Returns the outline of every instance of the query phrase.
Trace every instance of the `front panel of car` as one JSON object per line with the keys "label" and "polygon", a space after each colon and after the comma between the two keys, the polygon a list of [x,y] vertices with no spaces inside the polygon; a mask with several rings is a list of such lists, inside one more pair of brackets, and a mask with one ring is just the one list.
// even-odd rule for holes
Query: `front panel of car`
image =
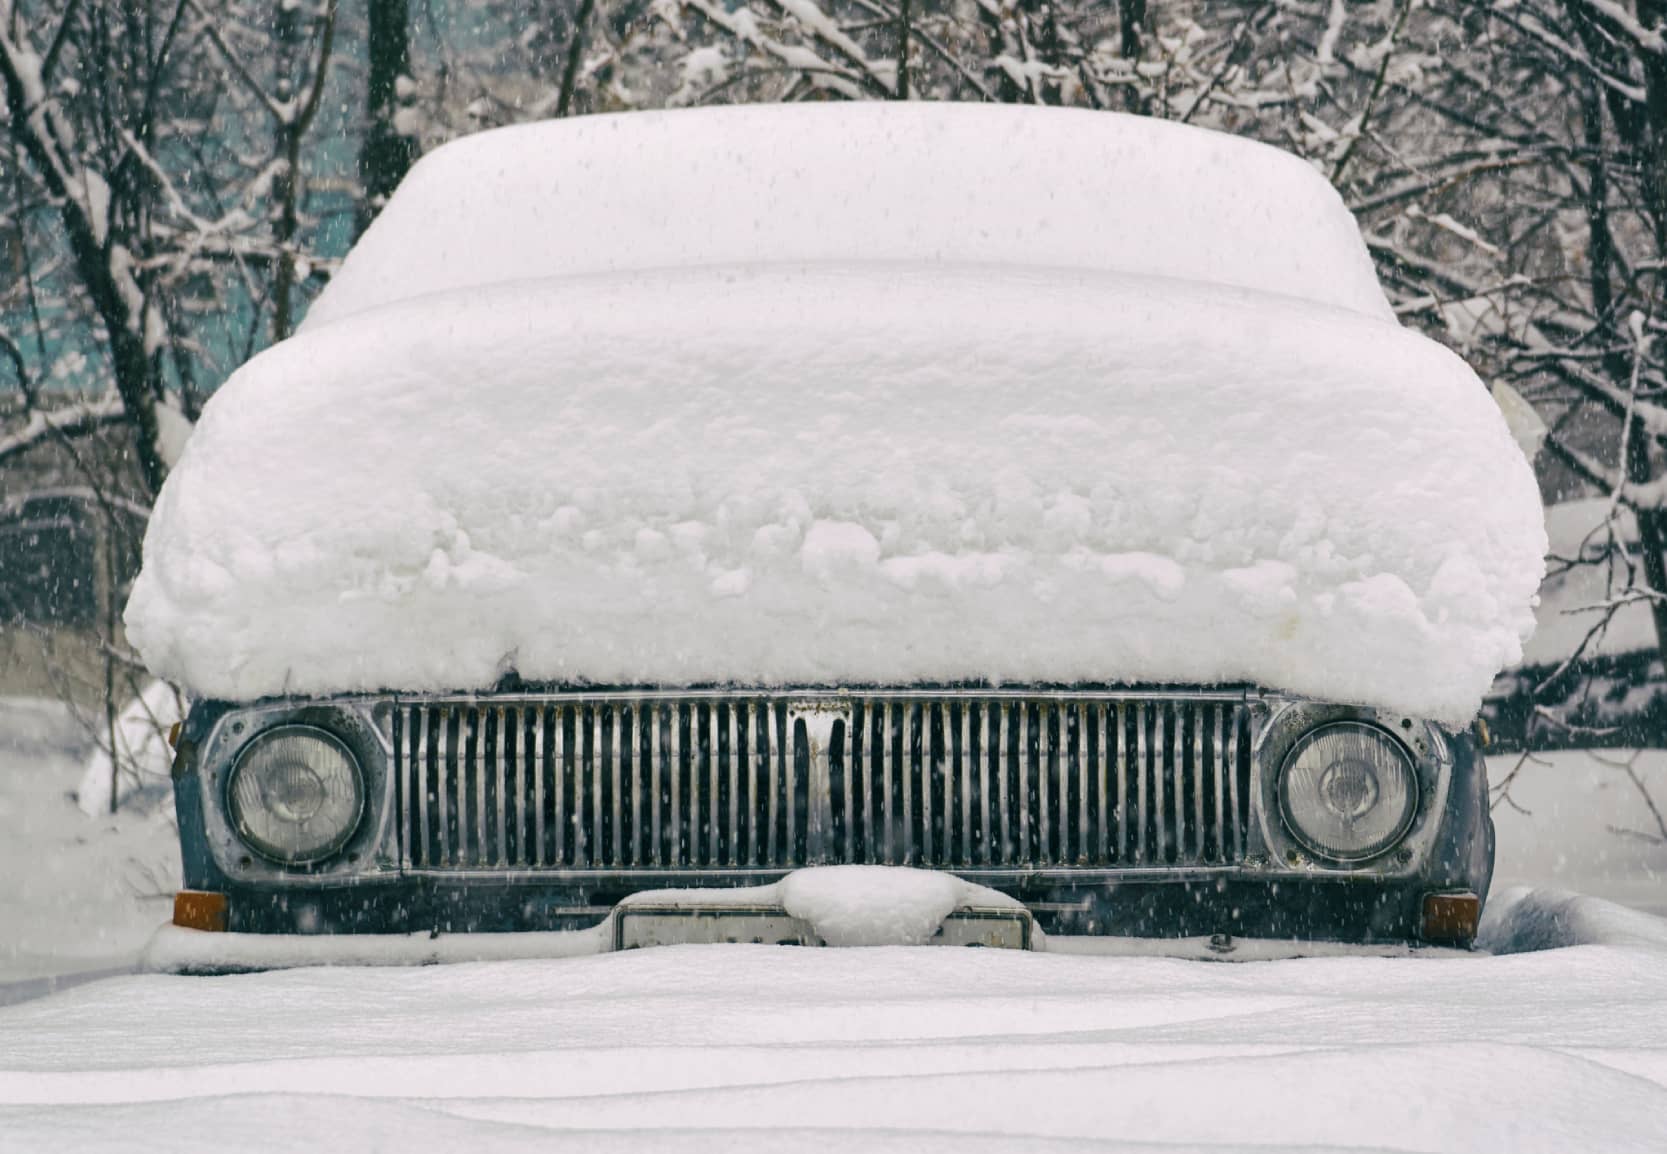
{"label": "front panel of car", "polygon": [[[758,884],[805,865],[857,863],[944,869],[1034,902],[1045,925],[1117,933],[1118,902],[1176,885],[1205,907],[1244,892],[1327,893],[1327,903],[1359,904],[1366,891],[1404,895],[1477,885],[1475,855],[1458,852],[1487,816],[1471,803],[1456,817],[1449,793],[1476,773],[1470,742],[1417,719],[1239,689],[1166,689],[559,691],[199,706],[182,742],[182,832],[201,841],[193,884],[275,896],[284,910],[309,908],[308,894],[335,895],[305,922],[317,928],[387,927],[384,902],[411,920],[506,928],[579,924],[629,893],[666,887]],[[1340,846],[1337,825],[1306,829],[1330,805],[1366,834]],[[310,827],[287,836],[267,806]],[[1178,928],[1189,919],[1152,913],[1139,920]],[[358,797],[325,806],[329,791],[357,791]],[[1122,932],[1166,933],[1163,925],[1143,924]]]}

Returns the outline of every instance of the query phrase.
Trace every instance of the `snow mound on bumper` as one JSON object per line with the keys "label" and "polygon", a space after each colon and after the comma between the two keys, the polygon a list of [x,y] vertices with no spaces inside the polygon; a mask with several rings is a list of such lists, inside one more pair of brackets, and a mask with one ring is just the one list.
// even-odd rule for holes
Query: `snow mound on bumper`
{"label": "snow mound on bumper", "polygon": [[1092,273],[872,265],[717,269],[517,284],[405,302],[307,332],[254,358],[215,397],[158,503],[126,623],[153,671],[213,697],[487,687],[511,668],[529,679],[602,683],[1247,682],[1462,723],[1529,632],[1546,539],[1534,478],[1487,392],[1457,356],[1394,324],[1284,298],[1174,281]]}

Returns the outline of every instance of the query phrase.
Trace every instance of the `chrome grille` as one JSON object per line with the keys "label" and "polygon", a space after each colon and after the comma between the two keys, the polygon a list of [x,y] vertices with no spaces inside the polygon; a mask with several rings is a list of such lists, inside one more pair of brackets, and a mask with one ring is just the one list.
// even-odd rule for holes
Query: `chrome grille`
{"label": "chrome grille", "polygon": [[400,702],[394,724],[402,860],[409,868],[448,870],[679,870],[778,869],[813,863],[902,864],[958,868],[1133,867],[1228,864],[1243,860],[1249,817],[1250,746],[1246,703],[1241,695],[993,694],[904,694],[856,696],[598,694]]}

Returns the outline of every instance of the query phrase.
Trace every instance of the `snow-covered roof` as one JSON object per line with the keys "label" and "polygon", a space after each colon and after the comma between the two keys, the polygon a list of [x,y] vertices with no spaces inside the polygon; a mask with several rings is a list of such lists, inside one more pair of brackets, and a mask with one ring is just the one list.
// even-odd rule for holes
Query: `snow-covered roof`
{"label": "snow-covered roof", "polygon": [[565,119],[485,132],[440,147],[417,165],[308,313],[309,329],[395,301],[459,288],[550,276],[733,264],[891,261],[1094,269],[1195,280],[1288,295],[1385,319],[1392,317],[1352,217],[1326,179],[1291,154],[1244,139],[1147,118],[1091,111],[980,105],[851,103],[810,106],[748,106]]}

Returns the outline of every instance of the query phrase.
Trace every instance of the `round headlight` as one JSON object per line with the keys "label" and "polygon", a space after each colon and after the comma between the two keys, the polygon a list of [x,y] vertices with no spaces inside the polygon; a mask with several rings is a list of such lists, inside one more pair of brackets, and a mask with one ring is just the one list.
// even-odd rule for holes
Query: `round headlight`
{"label": "round headlight", "polygon": [[320,728],[288,724],[262,733],[242,752],[231,772],[227,793],[231,819],[239,836],[255,851],[287,866],[317,863],[340,850],[352,836],[360,821],[365,803],[361,770],[351,751],[338,738]]}
{"label": "round headlight", "polygon": [[1303,736],[1286,757],[1279,780],[1279,798],[1286,825],[1299,842],[1319,856],[1339,861],[1353,861],[1373,857],[1396,844],[1410,827],[1418,805],[1418,786],[1414,767],[1402,746],[1386,732],[1369,725],[1352,722],[1327,723]]}

